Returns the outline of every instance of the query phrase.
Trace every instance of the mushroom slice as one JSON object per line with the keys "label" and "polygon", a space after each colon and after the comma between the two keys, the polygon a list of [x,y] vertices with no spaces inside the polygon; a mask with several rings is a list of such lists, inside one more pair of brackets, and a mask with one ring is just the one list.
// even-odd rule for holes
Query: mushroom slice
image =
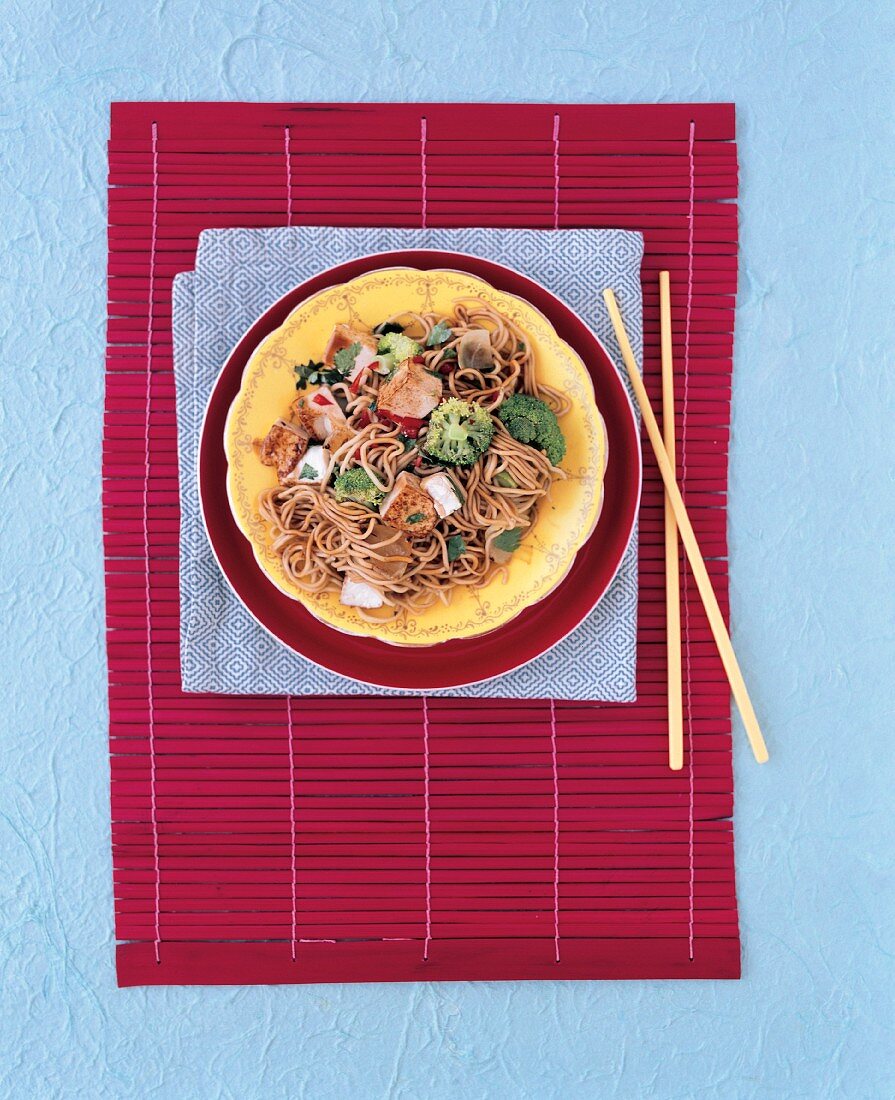
{"label": "mushroom slice", "polygon": [[413,560],[410,543],[400,531],[387,524],[376,522],[362,542],[382,558],[367,559],[366,563],[369,568],[385,578],[396,579],[404,575],[408,566]]}
{"label": "mushroom slice", "polygon": [[458,362],[461,369],[470,369],[486,373],[493,367],[492,351],[489,332],[484,329],[469,329],[460,339],[458,345]]}

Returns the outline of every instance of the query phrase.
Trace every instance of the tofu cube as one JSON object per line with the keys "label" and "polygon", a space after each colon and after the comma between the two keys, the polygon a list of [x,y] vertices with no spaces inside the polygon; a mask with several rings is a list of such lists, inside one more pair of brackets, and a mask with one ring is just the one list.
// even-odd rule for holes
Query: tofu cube
{"label": "tofu cube", "polygon": [[463,507],[464,499],[458,487],[450,476],[444,473],[436,473],[423,478],[421,482],[422,488],[433,500],[437,513],[442,519]]}
{"label": "tofu cube", "polygon": [[438,519],[438,515],[432,497],[422,489],[419,479],[405,471],[397,476],[395,484],[380,506],[380,515],[383,521],[413,538],[425,537],[431,533]]}
{"label": "tofu cube", "polygon": [[295,469],[307,450],[309,441],[308,433],[296,424],[281,419],[274,424],[260,445],[259,452],[260,460],[264,465],[276,467],[279,480],[284,483]]}
{"label": "tofu cube", "polygon": [[435,409],[442,399],[443,387],[441,379],[425,370],[421,364],[416,363],[411,359],[407,359],[399,365],[392,377],[380,386],[377,404],[379,410],[399,419],[423,420]]}
{"label": "tofu cube", "polygon": [[347,573],[344,578],[339,601],[346,606],[373,609],[381,608],[384,604],[384,598],[381,592],[355,574]]}
{"label": "tofu cube", "polygon": [[324,365],[331,368],[334,366],[336,353],[349,347],[358,342],[361,346],[361,354],[365,350],[371,354],[367,360],[368,364],[376,354],[378,346],[378,338],[371,333],[356,329],[347,324],[339,324],[335,327],[325,350],[323,359]]}
{"label": "tofu cube", "polygon": [[301,460],[285,480],[287,484],[310,483],[321,483],[330,465],[331,455],[328,449],[321,445],[314,444],[307,449]]}
{"label": "tofu cube", "polygon": [[370,368],[377,363],[377,353],[375,347],[373,349],[362,345],[355,359],[353,368],[348,375],[348,382],[354,383]]}
{"label": "tofu cube", "polygon": [[345,443],[354,438],[355,431],[351,429],[344,418],[342,422],[335,424],[325,440],[327,448],[332,452],[338,451]]}
{"label": "tofu cube", "polygon": [[328,386],[321,386],[312,395],[299,397],[292,405],[293,417],[310,436],[321,442],[327,441],[336,430],[348,430],[346,418],[334,395]]}

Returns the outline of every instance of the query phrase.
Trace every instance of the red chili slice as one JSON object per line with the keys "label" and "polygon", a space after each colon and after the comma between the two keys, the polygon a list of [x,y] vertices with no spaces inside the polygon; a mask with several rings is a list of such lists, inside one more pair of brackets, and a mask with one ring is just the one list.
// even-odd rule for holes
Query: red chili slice
{"label": "red chili slice", "polygon": [[364,368],[359,372],[357,376],[351,384],[349,388],[352,394],[357,395],[359,391],[364,378],[367,372],[368,368]]}
{"label": "red chili slice", "polygon": [[399,427],[405,436],[412,439],[417,437],[420,431],[425,424],[425,420],[409,417],[404,417],[394,414],[383,408],[379,407],[377,411],[381,419],[383,419]]}
{"label": "red chili slice", "polygon": [[412,361],[416,364],[425,364],[425,357],[421,355],[417,355],[412,358]]}
{"label": "red chili slice", "polygon": [[365,408],[361,412],[358,417],[358,422],[360,427],[363,428],[367,426],[372,422],[369,410]]}
{"label": "red chili slice", "polygon": [[329,406],[333,404],[333,402],[325,396],[319,393],[317,393],[310,399],[319,406]]}

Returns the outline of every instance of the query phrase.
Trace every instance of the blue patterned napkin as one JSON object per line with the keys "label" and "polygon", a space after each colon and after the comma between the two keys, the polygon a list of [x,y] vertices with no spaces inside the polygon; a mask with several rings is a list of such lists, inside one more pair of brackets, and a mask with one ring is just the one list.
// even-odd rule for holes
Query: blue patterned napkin
{"label": "blue patterned napkin", "polygon": [[[470,254],[506,264],[546,286],[579,314],[614,355],[617,349],[611,325],[600,304],[603,287],[612,286],[619,298],[637,359],[642,357],[642,307],[639,275],[643,249],[641,234],[617,230],[394,229],[295,227],[291,228],[207,230],[201,234],[195,270],[177,275],[173,291],[173,329],[181,503],[181,672],[184,691],[242,694],[344,695],[415,694],[401,690],[376,689],[336,675],[295,654],[268,634],[240,604],[217,567],[202,523],[196,480],[196,464],[201,421],[212,386],[230,351],[259,315],[289,290],[325,268],[363,255],[400,249],[435,248]],[[482,684],[430,693],[479,698],[543,698],[619,702],[635,700],[637,580],[636,532],[617,576],[597,608],[568,638],[528,665]]]}

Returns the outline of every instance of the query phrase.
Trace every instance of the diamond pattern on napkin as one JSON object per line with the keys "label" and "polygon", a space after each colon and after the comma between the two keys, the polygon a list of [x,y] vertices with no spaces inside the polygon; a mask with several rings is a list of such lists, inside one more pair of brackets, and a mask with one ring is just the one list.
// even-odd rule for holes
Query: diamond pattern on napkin
{"label": "diamond pattern on napkin", "polygon": [[[322,269],[368,254],[413,248],[435,248],[475,255],[510,266],[545,286],[577,312],[616,358],[617,348],[609,320],[600,305],[602,289],[613,286],[624,312],[635,355],[642,360],[641,234],[619,230],[383,229],[306,227],[206,230],[200,238],[195,271],[181,273],[174,281],[172,313],[181,501],[181,672],[184,691],[242,694],[345,695],[405,695],[418,693],[394,689],[372,688],[323,669],[281,645],[256,622],[233,594],[215,561],[202,524],[196,480],[196,463],[202,418],[214,381],[233,347],[258,316],[284,294]],[[637,582],[637,531],[618,573],[600,604],[572,634],[529,665],[480,684],[428,693],[464,697],[629,702],[635,698]]]}

